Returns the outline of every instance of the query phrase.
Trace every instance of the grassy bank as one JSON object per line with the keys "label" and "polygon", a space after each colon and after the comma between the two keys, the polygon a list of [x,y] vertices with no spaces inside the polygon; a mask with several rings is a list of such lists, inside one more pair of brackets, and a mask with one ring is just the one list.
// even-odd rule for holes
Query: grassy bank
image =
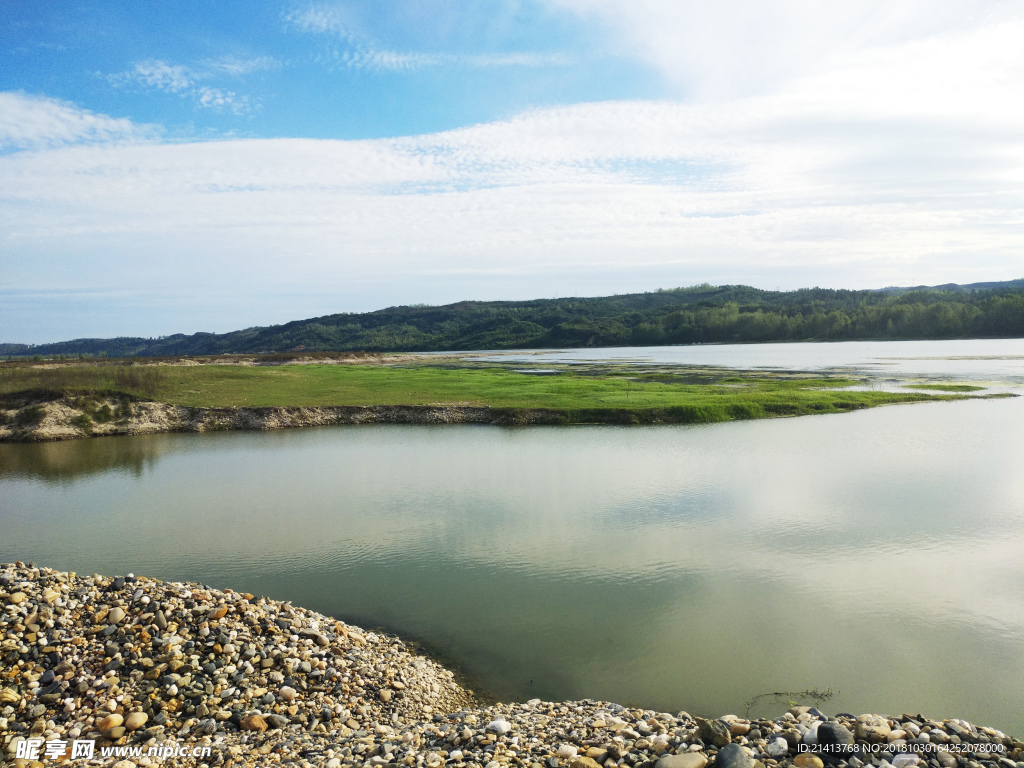
{"label": "grassy bank", "polygon": [[[58,367],[0,366],[0,395],[32,389],[75,394],[118,391],[163,403],[195,407],[366,406],[484,406],[507,409],[544,409],[565,412],[568,422],[633,422],[668,421],[693,423],[845,411],[887,404],[951,398],[957,395],[906,392],[850,391],[842,388],[858,382],[839,378],[789,378],[768,374],[740,374],[725,371],[639,372],[635,369],[608,367],[568,368],[546,376],[497,366],[418,364],[283,365],[273,366],[204,365],[138,366],[103,364],[71,364]],[[618,413],[615,419],[606,418],[608,410]]]}

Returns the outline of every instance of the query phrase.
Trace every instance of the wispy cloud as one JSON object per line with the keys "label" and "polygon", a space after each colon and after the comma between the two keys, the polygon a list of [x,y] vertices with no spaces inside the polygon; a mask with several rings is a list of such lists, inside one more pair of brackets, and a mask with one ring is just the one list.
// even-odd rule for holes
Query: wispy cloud
{"label": "wispy cloud", "polygon": [[128,72],[112,76],[109,80],[120,84],[135,82],[143,85],[173,93],[178,93],[190,87],[193,83],[194,77],[186,67],[178,65],[172,65],[159,60],[148,60],[135,65],[134,69]]}
{"label": "wispy cloud", "polygon": [[291,10],[284,14],[286,24],[302,32],[318,34],[331,33],[345,38],[353,39],[348,26],[339,9],[324,5],[312,5],[304,8]]}
{"label": "wispy cloud", "polygon": [[268,56],[247,60],[225,57],[220,59],[203,61],[197,66],[174,65],[164,61],[152,59],[139,62],[129,71],[107,75],[107,82],[116,87],[140,87],[191,98],[197,107],[230,111],[237,115],[243,115],[252,111],[253,105],[249,97],[230,90],[203,83],[219,75],[239,77],[261,70],[277,68],[281,64]]}
{"label": "wispy cloud", "polygon": [[517,52],[478,54],[456,54],[445,52],[403,52],[380,47],[364,36],[357,33],[347,22],[338,7],[314,5],[287,12],[284,16],[285,26],[305,33],[337,37],[347,45],[343,49],[332,49],[328,59],[320,59],[355,70],[409,72],[429,67],[446,66],[469,67],[541,67],[568,66],[575,63],[575,58],[563,53]]}
{"label": "wispy cloud", "polygon": [[282,66],[281,62],[273,57],[263,56],[250,59],[241,59],[231,56],[226,56],[216,59],[204,59],[201,64],[203,73],[220,73],[240,78],[253,72],[279,70]]}
{"label": "wispy cloud", "polygon": [[351,69],[359,70],[399,72],[416,70],[425,67],[436,66],[445,62],[447,57],[420,53],[401,53],[393,51],[362,48],[340,51],[335,51],[334,58],[341,64]]}
{"label": "wispy cloud", "polygon": [[430,67],[444,66],[477,68],[492,67],[539,67],[568,66],[575,62],[569,55],[522,53],[465,55],[453,54],[407,53],[361,47],[332,51],[332,61],[351,69],[358,70],[404,72]]}
{"label": "wispy cloud", "polygon": [[250,109],[248,97],[244,96],[239,96],[233,92],[207,86],[200,86],[196,91],[196,99],[199,106],[206,108],[227,109],[238,115],[249,113]]}

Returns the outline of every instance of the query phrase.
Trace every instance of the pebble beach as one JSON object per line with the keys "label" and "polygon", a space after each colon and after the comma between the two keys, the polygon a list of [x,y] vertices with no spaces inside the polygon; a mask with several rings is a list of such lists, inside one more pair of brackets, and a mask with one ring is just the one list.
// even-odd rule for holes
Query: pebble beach
{"label": "pebble beach", "polygon": [[[451,671],[392,636],[365,630],[288,603],[193,583],[165,582],[141,576],[84,576],[16,562],[0,566],[0,761],[13,766],[80,765],[287,766],[451,768],[619,768],[822,768],[826,765],[854,768],[1024,768],[1024,743],[998,730],[953,718],[938,720],[916,715],[832,713],[798,705],[771,719],[665,713],[597,701],[482,704]],[[90,745],[90,755],[77,751],[76,744]]]}

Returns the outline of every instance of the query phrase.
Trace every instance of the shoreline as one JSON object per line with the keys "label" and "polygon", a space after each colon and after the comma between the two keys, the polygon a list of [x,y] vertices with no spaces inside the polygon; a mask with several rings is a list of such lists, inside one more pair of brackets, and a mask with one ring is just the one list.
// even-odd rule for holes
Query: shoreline
{"label": "shoreline", "polygon": [[[275,764],[426,768],[502,768],[521,765],[536,768],[812,768],[832,766],[898,768],[1017,768],[1024,763],[1024,744],[1002,732],[957,719],[935,720],[916,715],[838,714],[831,718],[813,708],[795,707],[775,719],[726,717],[705,720],[683,712],[668,714],[596,701],[483,704],[457,682],[455,674],[430,658],[413,653],[399,638],[367,631],[286,602],[190,583],[160,581],[143,577],[80,576],[16,562],[0,566],[0,757],[15,765],[41,765],[16,758],[19,742],[93,741],[97,763],[127,768],[162,764],[147,751],[197,745],[210,747],[208,756],[175,756],[176,765],[234,766]],[[99,754],[102,748],[137,748],[140,754]]]}
{"label": "shoreline", "polygon": [[[85,397],[45,391],[29,391],[0,396],[0,443],[25,443],[120,435],[243,430],[260,431],[313,426],[376,424],[476,424],[500,426],[519,426],[703,424],[758,418],[778,418],[829,413],[843,413],[896,403],[867,404],[853,400],[839,402],[827,407],[805,409],[793,404],[778,404],[775,412],[755,417],[740,409],[732,416],[697,405],[624,408],[548,408],[477,406],[452,404],[408,405],[203,407],[175,405],[151,401],[116,392],[107,392]],[[980,399],[1013,395],[952,396],[948,395],[924,395],[919,399],[904,403],[965,399]]]}

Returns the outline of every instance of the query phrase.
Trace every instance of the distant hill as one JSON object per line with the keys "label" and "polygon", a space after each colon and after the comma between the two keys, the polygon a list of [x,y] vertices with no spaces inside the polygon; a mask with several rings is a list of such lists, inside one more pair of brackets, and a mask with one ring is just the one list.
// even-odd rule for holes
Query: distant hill
{"label": "distant hill", "polygon": [[813,288],[786,292],[768,291],[740,285],[702,285],[646,293],[599,297],[486,302],[466,301],[443,306],[399,306],[361,314],[345,313],[219,334],[207,333],[151,338],[84,339],[32,346],[13,344],[0,345],[0,355],[19,356],[81,355],[118,357],[196,355],[309,351],[422,351],[818,340],[889,339],[937,339],[983,337],[1024,337],[1024,283],[1023,279],[1005,282],[853,291]]}

